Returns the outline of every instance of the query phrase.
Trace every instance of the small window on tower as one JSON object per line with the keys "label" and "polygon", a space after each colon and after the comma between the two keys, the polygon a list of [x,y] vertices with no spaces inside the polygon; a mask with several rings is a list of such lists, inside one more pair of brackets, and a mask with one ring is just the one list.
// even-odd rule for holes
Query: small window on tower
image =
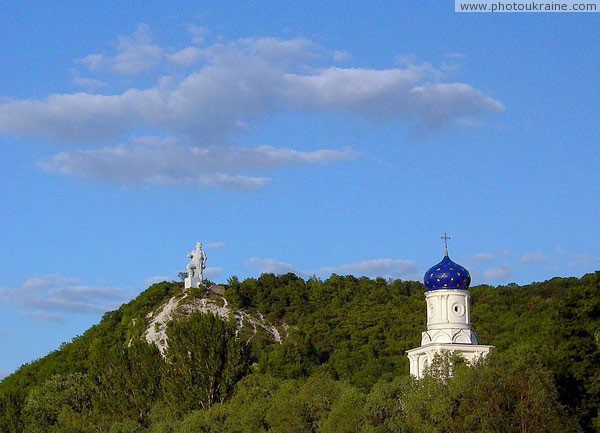
{"label": "small window on tower", "polygon": [[452,310],[455,315],[461,317],[459,316],[463,316],[465,312],[465,309],[463,305],[459,303],[455,303],[452,307]]}

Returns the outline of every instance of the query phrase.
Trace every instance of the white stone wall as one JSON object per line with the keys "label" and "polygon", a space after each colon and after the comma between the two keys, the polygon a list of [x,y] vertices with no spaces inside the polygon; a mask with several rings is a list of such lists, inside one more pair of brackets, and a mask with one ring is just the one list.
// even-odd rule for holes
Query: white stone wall
{"label": "white stone wall", "polygon": [[487,345],[461,344],[441,344],[433,343],[426,346],[423,346],[407,351],[410,368],[410,374],[414,376],[418,379],[422,378],[428,366],[431,365],[436,355],[445,351],[451,354],[460,354],[468,363],[472,363],[481,357],[487,355],[493,348],[493,346]]}

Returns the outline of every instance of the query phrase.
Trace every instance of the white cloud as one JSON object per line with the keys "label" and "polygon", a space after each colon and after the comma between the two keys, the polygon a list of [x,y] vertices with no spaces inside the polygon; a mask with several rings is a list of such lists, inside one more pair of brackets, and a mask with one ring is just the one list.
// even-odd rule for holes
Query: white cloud
{"label": "white cloud", "polygon": [[[150,108],[157,109],[160,99],[156,92],[146,91],[130,90],[120,95],[112,96],[82,93],[51,95],[44,102],[25,100],[8,102],[0,105],[0,131],[8,132],[18,136],[25,135],[39,135],[46,136],[54,140],[70,142],[107,140],[123,134],[141,121],[143,116],[148,114]],[[144,108],[138,105],[142,104]]]}
{"label": "white cloud", "polygon": [[600,257],[594,256],[587,254],[580,254],[574,256],[568,264],[568,267],[572,269],[577,268],[583,268],[581,267],[590,268],[596,271],[600,266]]}
{"label": "white cloud", "polygon": [[32,312],[24,312],[22,316],[31,317],[41,322],[61,322],[65,321],[65,317],[63,315],[44,312],[42,311],[34,311]]}
{"label": "white cloud", "polygon": [[[261,188],[265,186],[271,182],[271,179],[262,177],[253,177],[238,175],[230,175],[226,173],[213,173],[197,178],[185,179],[183,183],[184,184],[195,186],[212,187],[236,190],[253,190]],[[171,183],[171,185],[181,185],[182,183],[176,182],[178,183]]]}
{"label": "white cloud", "polygon": [[414,101],[415,120],[432,128],[439,128],[454,123],[460,123],[469,124],[476,118],[475,113],[482,113],[499,112],[503,110],[503,105],[480,91],[466,84],[460,83],[440,83],[436,84],[428,84],[416,87],[411,90]]}
{"label": "white cloud", "polygon": [[[348,113],[377,120],[404,121],[419,129],[431,130],[450,125],[474,123],[482,115],[503,111],[502,103],[465,83],[444,82],[444,73],[427,63],[388,69],[346,68],[319,65],[324,49],[306,39],[248,38],[202,46],[207,30],[192,26],[188,28],[196,45],[173,49],[165,49],[153,43],[147,26],[140,25],[134,35],[119,38],[114,55],[92,54],[78,61],[91,72],[109,72],[132,75],[157,69],[156,85],[148,87],[134,87],[112,94],[96,94],[89,92],[53,94],[42,100],[25,99],[0,102],[0,132],[18,136],[37,135],[63,143],[102,143],[100,147],[61,153],[43,162],[41,167],[52,173],[93,177],[116,183],[211,186],[240,189],[256,189],[268,184],[271,179],[255,172],[293,164],[309,164],[326,161],[345,160],[357,155],[349,151],[317,150],[312,152],[263,146],[256,148],[230,146],[231,138],[254,128],[255,124],[283,111]],[[94,77],[83,78],[75,71],[74,83],[90,90],[100,90],[107,83]],[[138,137],[149,130],[163,138],[162,146],[143,145]],[[184,69],[173,76],[169,76],[169,63]],[[341,50],[335,57],[348,57]],[[129,144],[115,145],[120,141]]]}
{"label": "white cloud", "polygon": [[350,60],[352,58],[352,54],[348,51],[344,50],[336,50],[335,52],[334,50],[332,57],[334,62],[339,63],[345,62]]}
{"label": "white cloud", "polygon": [[214,278],[220,277],[223,273],[223,269],[220,267],[207,267],[204,271],[204,277],[209,279]]}
{"label": "white cloud", "polygon": [[330,67],[311,74],[286,74],[285,79],[286,98],[293,104],[305,109],[317,110],[334,108],[361,111],[366,114],[392,113],[401,114],[408,107],[394,107],[394,102],[397,96],[404,98],[423,78],[419,71],[411,68],[402,69],[375,70],[371,69]]}
{"label": "white cloud", "polygon": [[441,70],[447,73],[453,73],[458,71],[461,67],[462,63],[466,58],[467,56],[461,53],[450,53],[446,55],[444,60],[440,67]]}
{"label": "white cloud", "polygon": [[151,286],[151,285],[165,281],[172,281],[175,279],[171,276],[154,276],[144,279],[144,285],[147,286]]}
{"label": "white cloud", "polygon": [[495,282],[507,279],[511,274],[512,269],[510,265],[506,264],[502,264],[498,266],[484,271],[482,275],[484,281],[489,282]]}
{"label": "white cloud", "polygon": [[[385,70],[334,67],[315,69],[310,64],[315,47],[305,39],[282,40],[271,38],[242,39],[226,45],[215,44],[203,50],[205,62],[201,68],[178,81],[161,80],[156,87],[143,90],[132,88],[117,95],[94,95],[83,93],[50,95],[46,100],[22,100],[0,104],[0,131],[16,134],[40,134],[56,139],[87,140],[91,137],[116,137],[143,125],[186,133],[219,134],[238,130],[239,122],[245,123],[285,109],[298,109],[314,111],[333,110],[348,111],[373,117],[398,118],[435,128],[502,110],[502,104],[465,83],[436,83],[428,68],[413,66]],[[104,59],[94,54],[87,63],[92,69],[99,68]],[[143,45],[145,39],[138,34],[133,40],[125,38],[122,47],[129,46],[132,40]],[[194,48],[180,53],[195,53]],[[140,65],[127,68],[143,69]]]}
{"label": "white cloud", "polygon": [[127,297],[123,291],[110,287],[99,287],[83,285],[76,279],[64,277],[58,274],[33,277],[27,280],[19,288],[0,288],[0,298],[6,303],[18,306],[23,309],[25,314],[44,320],[61,320],[66,313],[96,314],[116,308],[119,304],[125,301]]}
{"label": "white cloud", "polygon": [[503,104],[464,83],[433,83],[426,80],[432,76],[428,68],[412,67],[381,70],[331,67],[309,75],[287,74],[285,87],[290,105],[312,111],[331,110],[346,111],[376,119],[402,119],[408,121],[418,128],[437,129],[453,124],[471,124],[481,114],[503,111]]}
{"label": "white cloud", "polygon": [[104,55],[100,54],[90,54],[81,59],[77,60],[77,63],[81,64],[91,71],[98,71],[109,67],[109,62]]}
{"label": "white cloud", "polygon": [[324,163],[351,159],[356,156],[356,152],[348,150],[344,151],[322,150],[306,152],[268,146],[262,146],[254,148],[234,147],[199,147],[182,145],[175,139],[162,139],[154,137],[145,137],[130,144],[93,150],[84,150],[60,153],[40,163],[45,171],[58,174],[97,178],[110,182],[121,184],[141,183],[168,186],[210,186],[235,189],[252,189],[259,188],[269,183],[271,179],[239,174],[245,172],[271,170],[287,166]]}
{"label": "white cloud", "polygon": [[207,28],[191,24],[189,24],[186,28],[192,39],[192,43],[198,45],[203,43],[205,37],[209,32]]}
{"label": "white cloud", "polygon": [[71,71],[72,77],[73,75],[72,81],[75,86],[83,88],[91,92],[108,86],[106,82],[98,79],[82,77],[74,68]]}
{"label": "white cloud", "polygon": [[259,273],[268,273],[279,274],[294,273],[298,275],[305,275],[305,272],[300,271],[291,264],[273,259],[269,258],[263,258],[253,257],[246,261],[247,265],[259,268]]}
{"label": "white cloud", "polygon": [[323,267],[315,271],[307,271],[301,270],[292,264],[280,261],[270,258],[262,258],[254,257],[247,260],[247,265],[258,267],[261,273],[266,273],[283,274],[291,272],[302,277],[308,277],[312,275],[320,275],[328,278],[332,274],[378,277],[391,278],[400,278],[406,280],[418,280],[420,277],[417,273],[416,261],[395,259],[376,259],[368,260],[331,267]]}
{"label": "white cloud", "polygon": [[191,66],[196,63],[201,59],[203,55],[203,51],[201,49],[191,46],[193,47],[187,47],[176,52],[172,54],[167,54],[166,58],[168,62],[178,66],[185,67]]}
{"label": "white cloud", "polygon": [[331,274],[351,274],[357,276],[365,276],[391,278],[398,278],[406,280],[417,280],[421,277],[417,273],[417,266],[415,261],[411,260],[404,260],[398,259],[385,258],[381,259],[372,259],[348,264],[344,264],[336,267],[326,267],[319,269],[318,274],[324,275]]}
{"label": "white cloud", "polygon": [[496,259],[496,255],[489,253],[479,253],[472,256],[472,260],[476,262],[483,263],[487,263]]}
{"label": "white cloud", "polygon": [[117,54],[113,57],[107,56],[103,54],[91,54],[78,61],[85,66],[91,71],[95,72],[109,70],[116,73],[132,75],[151,70],[158,66],[163,57],[163,50],[159,46],[151,44],[151,37],[148,26],[144,24],[140,24],[132,37],[126,36],[122,36],[118,39],[117,46]]}
{"label": "white cloud", "polygon": [[219,241],[215,241],[217,242],[213,242],[205,244],[204,247],[207,249],[213,249],[213,250],[225,248],[226,244],[225,242]]}
{"label": "white cloud", "polygon": [[520,263],[525,265],[529,265],[545,261],[549,258],[546,255],[540,252],[536,252],[534,253],[528,253],[521,256],[519,260]]}

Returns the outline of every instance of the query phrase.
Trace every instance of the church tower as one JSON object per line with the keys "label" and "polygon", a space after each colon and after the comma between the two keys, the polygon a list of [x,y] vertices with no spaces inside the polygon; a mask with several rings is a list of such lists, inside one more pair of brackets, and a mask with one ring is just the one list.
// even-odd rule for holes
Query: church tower
{"label": "church tower", "polygon": [[469,287],[471,280],[469,272],[463,267],[449,259],[447,242],[450,238],[445,233],[442,238],[445,242],[445,255],[441,262],[432,267],[425,273],[424,282],[427,289],[425,293],[427,309],[427,330],[422,333],[421,346],[407,351],[410,365],[410,374],[418,378],[422,377],[426,368],[430,365],[435,355],[444,351],[454,354],[460,354],[468,362],[473,362],[479,357],[487,355],[493,347],[488,345],[479,345],[476,334],[471,324],[470,317],[470,294]]}

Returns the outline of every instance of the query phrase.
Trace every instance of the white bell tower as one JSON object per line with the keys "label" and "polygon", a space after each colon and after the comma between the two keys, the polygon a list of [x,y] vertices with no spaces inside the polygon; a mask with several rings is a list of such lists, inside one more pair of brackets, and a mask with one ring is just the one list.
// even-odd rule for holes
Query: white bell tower
{"label": "white bell tower", "polygon": [[410,365],[410,374],[421,379],[425,370],[432,362],[435,355],[444,351],[460,354],[468,362],[473,362],[479,357],[487,355],[493,347],[488,345],[479,345],[476,334],[471,324],[470,317],[470,293],[468,289],[471,280],[469,272],[461,266],[455,263],[449,258],[447,242],[450,238],[445,233],[442,238],[445,242],[445,255],[441,262],[429,269],[424,276],[424,282],[427,288],[425,293],[427,309],[427,330],[422,333],[421,346],[407,351]]}

